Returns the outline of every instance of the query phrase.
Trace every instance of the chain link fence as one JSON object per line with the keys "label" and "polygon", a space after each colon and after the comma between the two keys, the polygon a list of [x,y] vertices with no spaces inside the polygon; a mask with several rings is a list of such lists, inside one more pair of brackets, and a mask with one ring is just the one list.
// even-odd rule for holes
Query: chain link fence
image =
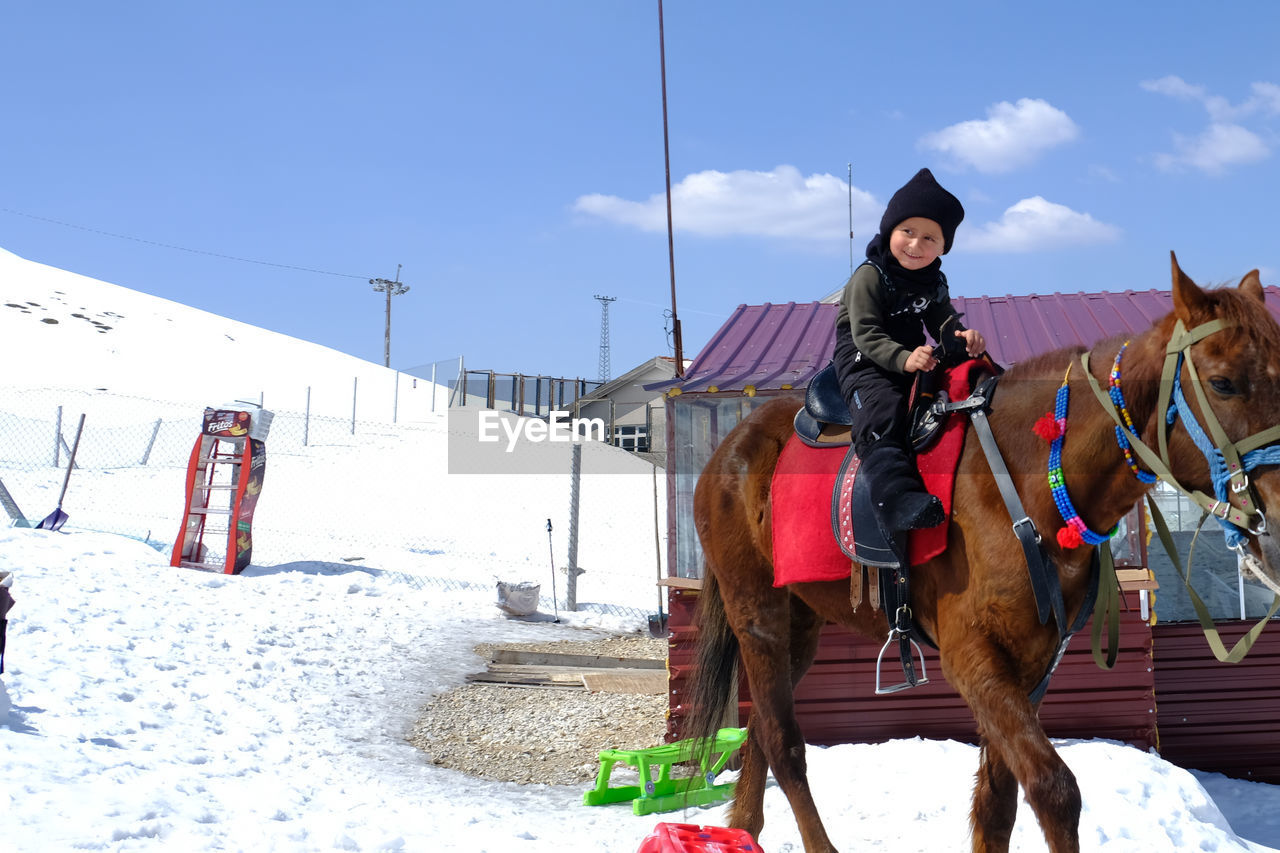
{"label": "chain link fence", "polygon": [[[410,422],[357,419],[355,402],[350,417],[272,409],[263,494],[254,515],[252,564],[259,569],[395,573],[417,588],[496,591],[497,581],[541,583],[543,612],[565,608],[566,541],[571,529],[569,473],[535,478],[514,477],[503,487],[492,477],[453,477],[447,473],[448,389],[439,387],[440,406]],[[203,405],[81,390],[0,388],[0,504],[0,523],[35,525],[57,505],[81,412],[86,415],[63,507],[69,518],[64,530],[107,532],[136,538],[169,555],[184,523],[186,470],[201,428]],[[665,547],[665,490],[659,470],[640,481],[632,478],[627,492],[643,497],[630,525],[609,516],[617,502],[618,479],[584,472],[581,488],[583,541],[609,540],[609,551],[579,553],[578,608],[634,621],[650,613],[636,602],[660,602],[655,584]],[[491,500],[495,486],[510,490],[499,505]],[[608,537],[590,535],[600,525],[611,525]],[[395,411],[392,401],[380,401],[376,409]],[[225,408],[228,401],[211,401],[212,408]]]}

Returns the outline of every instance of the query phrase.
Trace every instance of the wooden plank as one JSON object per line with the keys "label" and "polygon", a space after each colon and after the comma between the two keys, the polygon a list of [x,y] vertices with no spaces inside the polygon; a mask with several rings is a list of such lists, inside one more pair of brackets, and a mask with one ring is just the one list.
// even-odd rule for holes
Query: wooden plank
{"label": "wooden plank", "polygon": [[657,585],[676,589],[696,591],[701,589],[704,581],[700,578],[666,577],[657,581]]}
{"label": "wooden plank", "polygon": [[592,668],[665,669],[665,659],[632,658],[526,651],[511,649],[495,649],[491,655],[491,661],[496,664],[530,665]]}
{"label": "wooden plank", "polygon": [[581,672],[570,672],[556,673],[534,669],[524,670],[493,670],[467,675],[467,681],[473,683],[485,683],[502,685],[560,687],[570,689],[583,689]]}
{"label": "wooden plank", "polygon": [[581,680],[586,689],[591,692],[622,693],[632,693],[650,695],[662,695],[667,693],[668,687],[667,672],[649,669],[625,670],[620,668],[608,671],[588,672],[582,673]]}
{"label": "wooden plank", "polygon": [[1160,588],[1152,571],[1146,568],[1122,568],[1116,567],[1117,580],[1122,590],[1127,593],[1142,590],[1156,590]]}

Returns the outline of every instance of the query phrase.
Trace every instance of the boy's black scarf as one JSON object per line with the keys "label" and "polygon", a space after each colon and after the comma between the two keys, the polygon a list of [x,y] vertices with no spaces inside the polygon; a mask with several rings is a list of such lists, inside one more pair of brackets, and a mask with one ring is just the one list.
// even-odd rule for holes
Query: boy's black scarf
{"label": "boy's black scarf", "polygon": [[873,262],[895,282],[914,292],[931,291],[944,281],[941,271],[941,258],[936,258],[929,266],[916,270],[908,270],[901,266],[894,256],[882,242],[881,235],[877,234],[868,244],[866,250],[867,259]]}

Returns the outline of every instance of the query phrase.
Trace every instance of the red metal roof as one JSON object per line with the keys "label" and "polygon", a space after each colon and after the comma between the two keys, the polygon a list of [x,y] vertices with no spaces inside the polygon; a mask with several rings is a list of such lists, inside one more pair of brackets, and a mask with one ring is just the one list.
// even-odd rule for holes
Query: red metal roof
{"label": "red metal roof", "polygon": [[[739,306],[692,362],[683,380],[646,386],[656,390],[677,386],[684,392],[763,390],[800,388],[831,359],[834,349],[834,325],[838,307],[835,303],[788,303]],[[1006,367],[1033,355],[1068,346],[1087,346],[1114,334],[1143,331],[1172,309],[1171,291],[1135,291],[987,297],[953,297],[953,306],[965,316],[965,325],[983,331],[991,356]],[[1268,309],[1280,320],[1280,287],[1266,287]]]}
{"label": "red metal roof", "polygon": [[830,361],[834,351],[834,324],[837,306],[817,302],[792,304],[740,305],[700,352],[688,369],[683,381],[656,387],[667,387],[677,383],[682,391],[741,390],[749,386],[759,389],[776,389],[805,386],[813,375]]}

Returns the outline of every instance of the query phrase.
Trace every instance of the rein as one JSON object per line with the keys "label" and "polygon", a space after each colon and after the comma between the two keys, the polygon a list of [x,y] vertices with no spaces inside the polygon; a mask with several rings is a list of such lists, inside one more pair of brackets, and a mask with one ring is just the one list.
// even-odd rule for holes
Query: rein
{"label": "rein", "polygon": [[[1129,452],[1136,453],[1151,472],[1203,508],[1206,518],[1212,514],[1222,527],[1228,546],[1237,553],[1243,565],[1276,595],[1268,614],[1228,652],[1223,644],[1201,599],[1192,588],[1189,580],[1194,539],[1184,568],[1160,510],[1149,492],[1146,497],[1160,539],[1183,580],[1209,644],[1219,662],[1237,662],[1245,656],[1268,620],[1280,609],[1280,588],[1263,573],[1259,560],[1245,549],[1246,533],[1256,536],[1266,532],[1266,523],[1247,473],[1262,464],[1280,464],[1280,424],[1263,430],[1236,442],[1231,441],[1211,408],[1191,356],[1191,345],[1233,325],[1219,318],[1187,330],[1179,318],[1167,346],[1155,411],[1165,413],[1157,433],[1159,454],[1139,438],[1118,391],[1120,361],[1127,343],[1121,348],[1112,371],[1111,393],[1104,392],[1089,368],[1089,352],[1079,355],[1090,385],[1103,408],[1115,422],[1117,440],[1133,473],[1145,484],[1155,482],[1144,477]],[[1215,498],[1181,484],[1172,473],[1168,450],[1168,435],[1178,417],[1208,464]],[[1181,371],[1185,362],[1209,434],[1201,427],[1182,390]],[[1095,624],[1095,660],[1099,656]],[[1113,639],[1109,661],[1114,659],[1115,644]],[[1113,622],[1117,615],[1114,611],[1109,614]]]}
{"label": "rein", "polygon": [[[1280,463],[1280,425],[1270,427],[1237,442],[1229,439],[1209,404],[1189,351],[1193,344],[1230,326],[1225,320],[1215,319],[1188,331],[1179,319],[1168,344],[1160,382],[1156,412],[1166,412],[1162,427],[1157,430],[1159,454],[1146,445],[1118,410],[1116,404],[1089,369],[1089,352],[1081,352],[1080,359],[1091,388],[1116,425],[1118,435],[1122,435],[1151,472],[1187,496],[1222,523],[1228,544],[1239,553],[1243,551],[1244,531],[1255,536],[1265,531],[1267,526],[1246,473],[1259,465]],[[1168,434],[1178,416],[1208,462],[1216,496],[1211,497],[1183,485],[1172,475],[1168,449]],[[1183,395],[1180,375],[1184,360],[1193,381],[1193,385],[1209,435],[1205,434]]]}

